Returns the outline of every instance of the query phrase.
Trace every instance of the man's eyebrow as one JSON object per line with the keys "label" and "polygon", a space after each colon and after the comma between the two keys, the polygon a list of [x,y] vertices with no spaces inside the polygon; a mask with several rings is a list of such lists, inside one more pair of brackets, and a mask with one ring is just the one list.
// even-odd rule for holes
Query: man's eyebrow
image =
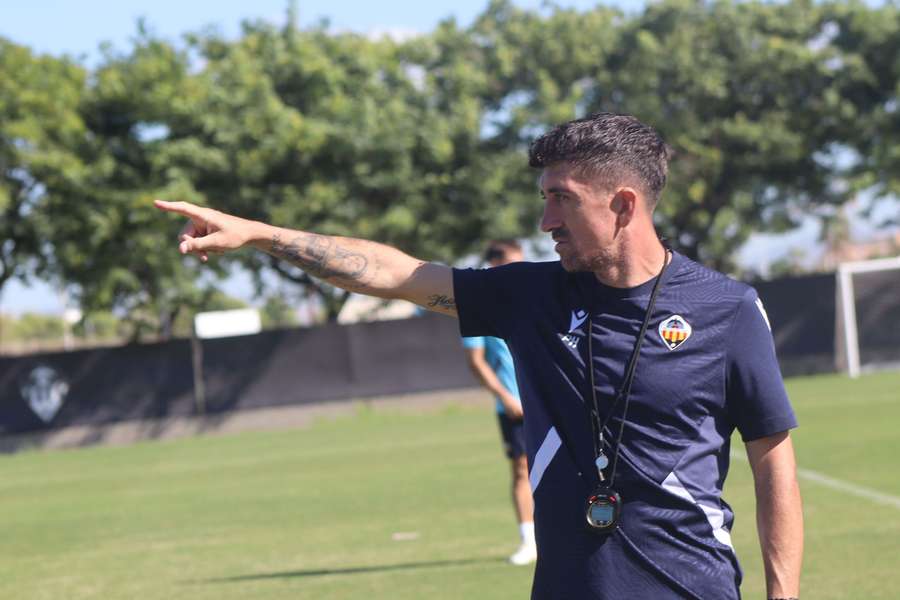
{"label": "man's eyebrow", "polygon": [[545,193],[556,194],[572,194],[573,192],[572,190],[566,187],[553,187],[546,190]]}

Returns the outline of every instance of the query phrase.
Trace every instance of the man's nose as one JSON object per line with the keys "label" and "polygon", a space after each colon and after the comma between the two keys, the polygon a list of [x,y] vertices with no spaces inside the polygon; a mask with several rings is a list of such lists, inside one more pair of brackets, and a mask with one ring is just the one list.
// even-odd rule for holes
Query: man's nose
{"label": "man's nose", "polygon": [[555,229],[561,227],[562,223],[557,210],[548,200],[544,205],[544,209],[540,225],[541,232],[549,233]]}

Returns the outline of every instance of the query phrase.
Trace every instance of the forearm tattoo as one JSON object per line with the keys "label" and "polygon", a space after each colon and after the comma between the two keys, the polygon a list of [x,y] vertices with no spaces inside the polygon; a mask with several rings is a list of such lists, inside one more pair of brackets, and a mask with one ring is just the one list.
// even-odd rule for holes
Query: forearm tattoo
{"label": "forearm tattoo", "polygon": [[454,298],[443,295],[432,295],[428,297],[427,304],[428,308],[440,308],[450,310],[456,310],[456,304]]}
{"label": "forearm tattoo", "polygon": [[363,254],[350,250],[336,242],[334,238],[317,234],[303,233],[287,243],[284,242],[279,234],[273,235],[270,251],[273,255],[283,259],[302,269],[311,275],[342,287],[359,287],[370,268],[369,261]]}

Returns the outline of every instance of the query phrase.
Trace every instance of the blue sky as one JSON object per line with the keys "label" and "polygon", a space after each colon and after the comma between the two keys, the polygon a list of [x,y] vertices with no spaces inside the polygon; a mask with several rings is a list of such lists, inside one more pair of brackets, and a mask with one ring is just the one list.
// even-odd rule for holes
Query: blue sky
{"label": "blue sky", "polygon": [[[96,57],[99,43],[106,41],[124,47],[134,32],[137,19],[143,17],[156,33],[176,41],[182,34],[213,25],[227,35],[237,36],[242,20],[259,19],[280,23],[285,19],[287,0],[256,0],[252,2],[234,0],[202,1],[178,0],[83,0],[76,2],[69,0],[0,0],[0,35],[39,51],[55,54],[67,53],[75,56]],[[364,32],[389,30],[429,32],[439,21],[451,16],[466,25],[487,6],[487,0],[391,0],[384,2],[365,2],[358,0],[298,0],[300,26],[309,26],[326,17],[335,28]],[[590,0],[555,0],[559,6],[586,9],[598,3]],[[515,5],[530,8],[540,8],[542,0],[514,0]],[[639,0],[628,0],[615,3],[622,8],[641,6]]]}
{"label": "blue sky", "polygon": [[[0,0],[0,35],[40,52],[58,55],[69,54],[90,64],[98,58],[100,43],[107,42],[124,49],[135,32],[137,19],[142,18],[154,33],[175,41],[183,34],[212,26],[229,36],[238,36],[242,20],[261,19],[278,23],[284,22],[288,0],[256,0],[252,2],[233,0],[154,0],[81,0]],[[463,24],[468,24],[487,6],[487,0],[399,0],[375,3],[356,0],[298,0],[300,26],[309,26],[326,17],[335,29],[369,32],[427,32],[443,19],[453,17]],[[756,235],[740,252],[740,262],[746,265],[764,263],[777,258],[793,247],[809,247],[815,244],[819,228],[810,221],[797,232],[787,236]],[[0,312],[19,314],[24,311],[61,312],[60,293],[40,283],[27,287],[14,282],[0,292]],[[227,293],[248,299],[249,290],[246,281],[238,276],[225,286]],[[558,6],[587,9],[598,3],[591,0],[555,0]],[[643,4],[642,0],[623,0],[614,4],[625,10],[638,10]],[[513,0],[516,5],[533,9],[543,6],[542,0]],[[871,229],[860,223],[861,238],[871,233]]]}

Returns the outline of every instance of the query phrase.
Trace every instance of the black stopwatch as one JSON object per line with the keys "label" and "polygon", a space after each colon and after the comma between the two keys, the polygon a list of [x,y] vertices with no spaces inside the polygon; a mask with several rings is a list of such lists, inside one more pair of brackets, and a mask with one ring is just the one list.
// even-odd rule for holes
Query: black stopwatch
{"label": "black stopwatch", "polygon": [[603,535],[611,533],[617,528],[620,515],[621,499],[618,493],[607,487],[600,486],[588,497],[586,509],[586,520],[588,527],[592,532]]}

